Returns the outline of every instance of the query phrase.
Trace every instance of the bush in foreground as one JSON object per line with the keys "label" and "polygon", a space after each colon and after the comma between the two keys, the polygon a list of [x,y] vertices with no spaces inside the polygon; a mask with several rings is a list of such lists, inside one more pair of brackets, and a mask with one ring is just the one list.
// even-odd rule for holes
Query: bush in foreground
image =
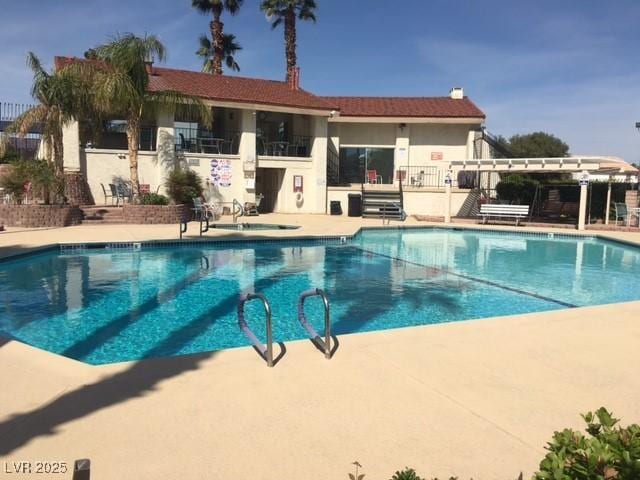
{"label": "bush in foreground", "polygon": [[[634,424],[624,427],[618,426],[619,420],[613,417],[612,413],[601,407],[597,411],[585,413],[582,417],[586,423],[586,434],[570,429],[555,432],[551,440],[545,448],[548,452],[540,463],[538,472],[533,475],[532,480],[640,480],[640,425]],[[396,471],[390,480],[426,480],[417,474],[414,469],[406,467],[403,471]],[[365,474],[349,474],[350,480],[360,480]],[[516,480],[523,480],[522,472]],[[450,477],[449,480],[458,480],[458,477]],[[362,468],[356,461],[357,467]]]}

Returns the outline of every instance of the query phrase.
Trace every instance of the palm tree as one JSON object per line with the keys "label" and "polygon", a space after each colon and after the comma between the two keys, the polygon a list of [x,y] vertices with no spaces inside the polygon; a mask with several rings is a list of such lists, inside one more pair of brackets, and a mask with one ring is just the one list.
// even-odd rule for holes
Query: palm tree
{"label": "palm tree", "polygon": [[27,64],[33,73],[33,84],[31,90],[32,96],[38,103],[17,117],[10,126],[7,133],[16,133],[23,136],[30,132],[34,127],[40,127],[42,136],[45,160],[52,165],[57,176],[61,176],[64,170],[63,159],[63,128],[88,108],[88,86],[82,84],[80,78],[63,71],[47,72],[38,57],[30,51],[27,56]]}
{"label": "palm tree", "polygon": [[149,91],[149,75],[146,68],[151,60],[163,61],[165,57],[165,46],[154,36],[138,37],[130,33],[114,37],[111,42],[99,46],[94,49],[94,60],[75,63],[66,68],[72,69],[91,81],[93,88],[93,100],[97,109],[107,115],[122,116],[126,121],[126,130],[130,168],[130,176],[134,197],[139,195],[138,159],[139,141],[143,116],[151,114],[160,109],[175,111],[178,106],[188,109],[199,115],[204,124],[211,124],[211,110],[203,104],[201,99],[170,90],[156,91]]}
{"label": "palm tree", "polygon": [[220,19],[222,14],[225,10],[232,15],[236,15],[242,5],[244,0],[192,0],[192,6],[197,9],[200,13],[213,15],[213,20],[210,24],[211,37],[213,40],[213,60],[212,73],[220,75],[223,73],[222,68],[222,63],[225,56],[224,51],[224,38],[223,29],[224,25]]}
{"label": "palm tree", "polygon": [[[223,59],[228,69],[239,72],[240,68],[234,56],[242,48],[236,40],[235,35],[225,33],[223,36]],[[195,53],[203,59],[203,64],[202,71],[208,73],[213,73],[214,63],[214,52],[212,43],[206,35],[202,35],[199,39],[200,48]]]}
{"label": "palm tree", "polygon": [[272,29],[277,28],[280,24],[284,24],[284,30],[286,61],[287,68],[286,73],[286,78],[289,82],[292,70],[297,67],[296,40],[297,35],[296,30],[296,19],[316,21],[315,12],[317,6],[315,0],[263,0],[260,8],[267,16],[272,23]]}

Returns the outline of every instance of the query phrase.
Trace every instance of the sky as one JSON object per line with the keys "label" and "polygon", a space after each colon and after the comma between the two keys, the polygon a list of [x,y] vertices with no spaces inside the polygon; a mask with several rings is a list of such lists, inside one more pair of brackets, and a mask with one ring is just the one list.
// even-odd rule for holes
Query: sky
{"label": "sky", "polygon": [[[640,162],[640,134],[634,127],[640,117],[640,0],[318,0],[317,23],[299,23],[298,52],[302,87],[319,95],[405,96],[445,96],[454,85],[464,87],[465,93],[487,114],[487,128],[492,133],[508,136],[542,130],[554,134],[569,143],[572,155],[617,155],[631,162]],[[54,55],[81,56],[86,49],[104,42],[117,33],[156,34],[168,49],[167,67],[200,70],[201,62],[195,54],[198,36],[208,31],[209,18],[191,8],[191,0],[0,0],[0,102],[30,102],[31,74],[25,64],[26,52],[33,51],[51,68]],[[283,79],[285,67],[282,29],[273,30],[259,7],[259,0],[245,0],[239,15],[224,17],[225,31],[235,34],[244,49],[236,56],[243,76]]]}

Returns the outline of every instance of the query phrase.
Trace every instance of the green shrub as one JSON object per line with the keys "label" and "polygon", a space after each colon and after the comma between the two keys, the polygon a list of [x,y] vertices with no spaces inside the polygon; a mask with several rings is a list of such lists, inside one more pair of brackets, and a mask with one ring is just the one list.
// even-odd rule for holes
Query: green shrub
{"label": "green shrub", "polygon": [[617,426],[619,420],[615,418],[602,406],[595,413],[589,412],[582,416],[587,424],[586,429],[588,436],[570,429],[566,429],[554,433],[552,440],[545,448],[549,452],[540,464],[539,471],[533,476],[534,480],[635,480],[640,479],[640,425],[634,424],[624,428]]}
{"label": "green shrub", "polygon": [[152,193],[148,193],[150,194],[145,194],[140,197],[140,203],[143,205],[169,205],[169,199],[165,196],[160,194]]}
{"label": "green shrub", "polygon": [[415,470],[412,468],[405,467],[405,469],[401,471],[396,471],[394,475],[391,478],[391,480],[424,480],[423,478],[417,475]]}
{"label": "green shrub", "polygon": [[4,154],[0,155],[0,164],[4,164],[11,163],[18,161],[21,159],[19,153],[15,150],[9,147],[5,150]]}
{"label": "green shrub", "polygon": [[11,170],[0,178],[0,186],[4,188],[7,193],[11,194],[17,203],[21,203],[25,192],[26,187],[30,182],[30,196],[33,198],[41,198],[48,204],[52,193],[61,197],[64,187],[63,180],[56,176],[53,166],[44,160],[21,160],[11,162]]}
{"label": "green shrub", "polygon": [[187,169],[176,168],[168,176],[165,184],[169,197],[177,204],[191,204],[193,199],[201,196],[203,191],[201,177],[194,171]]}
{"label": "green shrub", "polygon": [[496,189],[499,200],[506,201],[515,204],[522,204],[531,205],[533,201],[539,182],[522,176],[523,175],[512,174],[504,178],[496,185]]}

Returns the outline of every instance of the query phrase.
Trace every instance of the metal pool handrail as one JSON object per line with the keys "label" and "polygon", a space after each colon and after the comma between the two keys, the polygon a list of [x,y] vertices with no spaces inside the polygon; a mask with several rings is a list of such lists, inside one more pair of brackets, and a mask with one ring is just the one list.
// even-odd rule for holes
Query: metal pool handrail
{"label": "metal pool handrail", "polygon": [[[298,318],[302,326],[308,333],[311,339],[320,343],[324,350],[325,358],[330,360],[331,356],[331,333],[330,310],[329,302],[325,293],[322,289],[316,288],[303,292],[300,296],[298,306]],[[307,319],[304,310],[304,304],[307,298],[313,297],[318,295],[322,299],[324,307],[324,313],[325,335],[323,340]]]}
{"label": "metal pool handrail", "polygon": [[[268,300],[263,294],[257,293],[241,294],[238,306],[238,325],[248,339],[266,361],[268,367],[273,367],[273,347],[272,324],[272,315],[270,306]],[[265,311],[266,321],[266,345],[263,345],[250,328],[245,320],[244,309],[246,303],[257,298],[262,302]]]}

